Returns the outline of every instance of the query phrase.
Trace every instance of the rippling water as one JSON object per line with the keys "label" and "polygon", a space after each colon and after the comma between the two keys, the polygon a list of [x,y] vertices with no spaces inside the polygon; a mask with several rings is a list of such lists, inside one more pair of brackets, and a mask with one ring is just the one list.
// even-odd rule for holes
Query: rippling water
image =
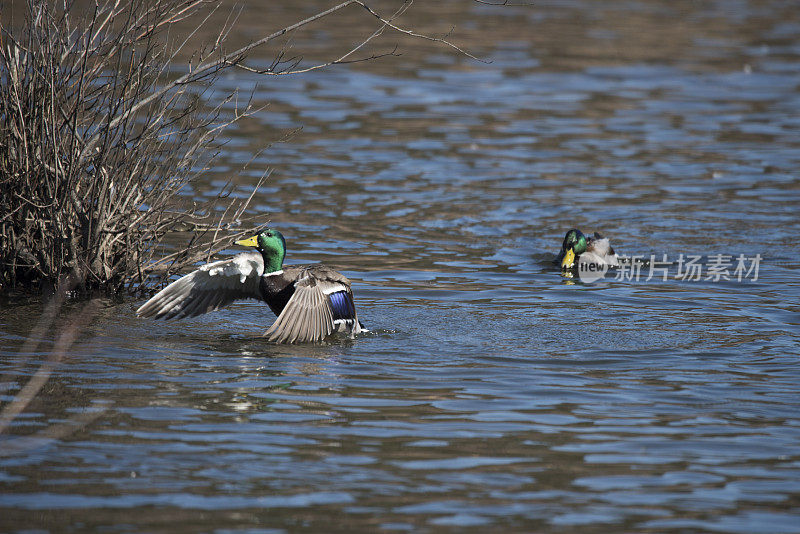
{"label": "rippling water", "polygon": [[[399,43],[404,56],[266,81],[242,73],[220,81],[219,90],[253,91],[266,110],[233,130],[214,172],[191,195],[207,194],[232,176],[245,193],[267,166],[275,171],[252,208],[282,230],[289,243],[289,263],[322,260],[353,280],[360,316],[372,333],[321,345],[277,346],[258,337],[274,319],[266,306],[247,301],[193,320],[165,323],[135,318],[136,301],[102,302],[41,393],[0,442],[0,530],[213,532],[348,531],[652,531],[799,532],[800,486],[800,261],[795,250],[800,196],[800,16],[793,2],[638,2],[538,2],[526,8],[456,3],[413,7],[409,24],[441,34],[457,23],[454,39],[493,60],[487,65],[412,41]],[[591,284],[563,277],[550,266],[566,230],[574,226],[610,236],[619,254],[677,261],[682,255],[762,257],[758,272],[739,280],[676,280],[677,264],[665,280],[613,276]],[[69,303],[35,349],[22,347],[43,310],[41,304],[4,301],[0,313],[2,400],[8,402],[52,350],[59,330],[81,313],[81,303]],[[344,23],[297,42],[319,53],[353,31]],[[233,176],[261,147],[300,125],[304,130],[260,154],[245,172]]]}

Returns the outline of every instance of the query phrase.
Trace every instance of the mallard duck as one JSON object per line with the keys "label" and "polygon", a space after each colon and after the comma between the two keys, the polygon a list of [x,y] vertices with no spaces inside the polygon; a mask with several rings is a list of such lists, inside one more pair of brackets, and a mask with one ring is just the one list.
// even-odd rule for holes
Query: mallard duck
{"label": "mallard duck", "polygon": [[588,238],[578,229],[570,229],[566,234],[556,261],[564,271],[576,268],[579,259],[601,266],[618,267],[620,262],[608,239],[596,232]]}
{"label": "mallard duck", "polygon": [[286,251],[286,241],[279,231],[268,228],[256,235],[235,243],[257,249],[240,253],[230,259],[209,263],[171,283],[139,308],[136,314],[142,317],[174,319],[197,316],[223,307],[238,299],[253,298],[266,302],[277,318],[264,335],[273,341],[290,343],[319,341],[334,332],[343,332],[352,336],[364,330],[357,317],[350,282],[345,276],[322,264],[282,266]]}

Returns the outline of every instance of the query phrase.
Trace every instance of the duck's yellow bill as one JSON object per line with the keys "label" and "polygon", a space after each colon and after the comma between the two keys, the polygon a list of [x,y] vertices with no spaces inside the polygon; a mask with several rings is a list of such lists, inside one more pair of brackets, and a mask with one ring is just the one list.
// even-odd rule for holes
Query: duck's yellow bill
{"label": "duck's yellow bill", "polygon": [[236,241],[236,244],[243,246],[253,247],[257,247],[258,245],[257,240],[257,236],[253,236],[244,240]]}
{"label": "duck's yellow bill", "polygon": [[561,269],[569,269],[573,267],[575,258],[575,254],[571,248],[566,251],[566,252],[562,260],[561,265]]}

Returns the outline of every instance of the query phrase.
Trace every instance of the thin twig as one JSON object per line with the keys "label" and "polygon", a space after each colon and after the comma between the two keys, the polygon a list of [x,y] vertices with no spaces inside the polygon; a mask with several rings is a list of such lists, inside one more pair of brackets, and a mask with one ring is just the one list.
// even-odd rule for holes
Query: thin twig
{"label": "thin twig", "polygon": [[[353,2],[363,7],[368,12],[384,24],[389,27],[399,32],[413,37],[443,44],[474,60],[484,63],[491,63],[491,61],[482,59],[472,54],[443,38],[438,38],[418,33],[408,29],[393,24],[390,19],[385,19],[370,7],[360,0],[353,0]],[[413,0],[409,0],[407,3],[409,8]]]}

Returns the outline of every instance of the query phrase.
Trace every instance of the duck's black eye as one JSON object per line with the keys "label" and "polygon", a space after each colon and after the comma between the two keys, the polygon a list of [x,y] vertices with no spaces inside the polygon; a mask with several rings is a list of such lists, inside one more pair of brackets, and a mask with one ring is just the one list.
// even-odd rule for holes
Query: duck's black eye
{"label": "duck's black eye", "polygon": [[269,231],[266,235],[268,236],[266,237],[273,237],[273,234],[270,232]]}

